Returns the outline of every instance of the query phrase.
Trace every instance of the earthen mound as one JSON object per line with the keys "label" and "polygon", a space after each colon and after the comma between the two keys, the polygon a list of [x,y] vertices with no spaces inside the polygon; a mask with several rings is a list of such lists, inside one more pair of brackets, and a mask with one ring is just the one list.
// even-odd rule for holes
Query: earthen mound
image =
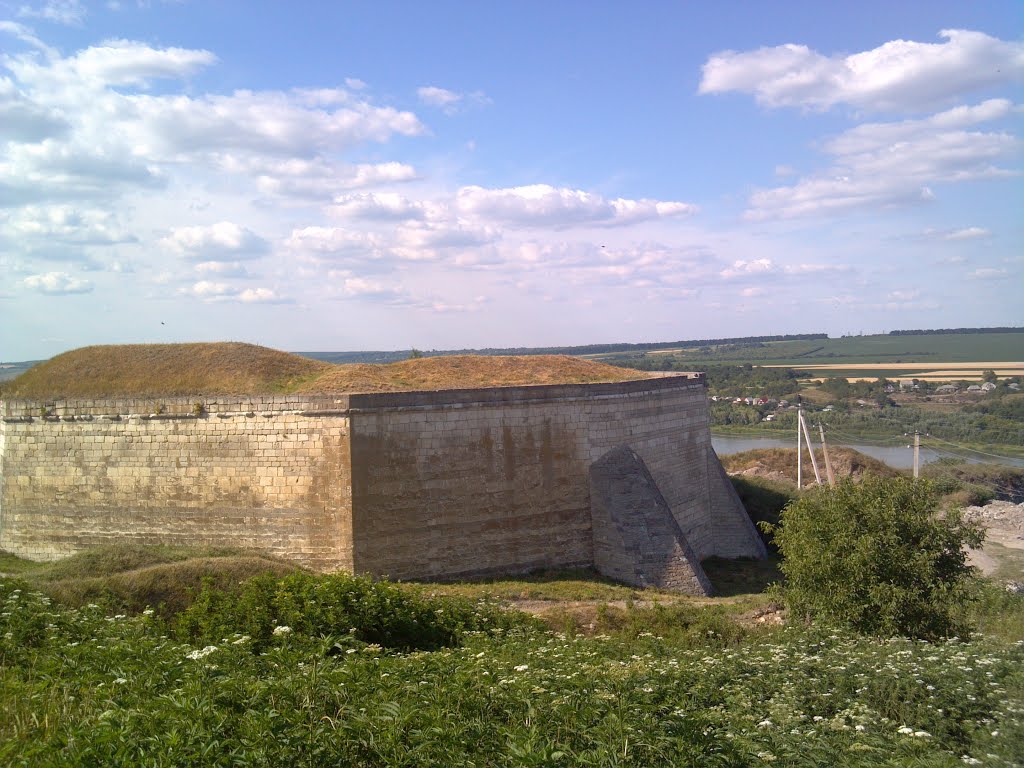
{"label": "earthen mound", "polygon": [[[729,474],[762,477],[796,484],[797,462],[796,449],[768,448],[721,456],[721,461]],[[839,479],[850,477],[857,480],[867,474],[883,477],[892,477],[900,474],[897,470],[878,460],[852,449],[839,447],[829,447],[829,456],[835,477]],[[803,460],[803,480],[813,482],[814,476],[808,453],[805,448]],[[824,482],[825,478],[824,455],[820,449],[814,452]]]}
{"label": "earthen mound", "polygon": [[643,378],[643,373],[563,355],[499,356],[455,355],[414,359],[388,364],[355,364],[335,366],[315,380],[302,385],[297,392],[370,392],[416,390],[431,390],[548,384],[611,382]]}
{"label": "earthen mound", "polygon": [[291,391],[298,385],[333,367],[329,364],[256,345],[233,342],[210,343],[113,345],[84,347],[64,353],[35,366],[4,386],[4,397],[35,399],[60,398],[98,398],[122,396],[184,396],[198,394],[266,394]]}
{"label": "earthen mound", "polygon": [[625,381],[647,376],[639,372],[562,355],[514,356],[481,356],[465,355],[419,358],[384,365],[366,364],[335,365],[251,344],[224,342],[212,343],[90,346],[64,353],[34,367],[3,387],[2,397],[38,400],[69,398],[162,397],[205,395],[262,395],[266,394],[374,392]]}

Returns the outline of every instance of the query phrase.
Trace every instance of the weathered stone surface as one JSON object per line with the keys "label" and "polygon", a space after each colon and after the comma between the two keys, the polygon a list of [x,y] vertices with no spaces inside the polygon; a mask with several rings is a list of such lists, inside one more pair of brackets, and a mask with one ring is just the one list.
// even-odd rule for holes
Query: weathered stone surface
{"label": "weathered stone surface", "polygon": [[117,540],[212,544],[262,549],[316,567],[406,578],[442,578],[594,564],[589,467],[614,447],[628,444],[642,460],[696,557],[763,554],[763,548],[711,449],[705,384],[701,378],[668,377],[619,383],[368,394],[151,400],[28,402],[0,402],[0,548],[37,559],[55,559],[93,545]]}
{"label": "weathered stone surface", "polygon": [[711,584],[644,462],[630,447],[623,445],[611,450],[591,466],[589,471],[595,566],[599,572],[611,578],[639,587],[653,586],[698,595],[710,595],[712,590]]}

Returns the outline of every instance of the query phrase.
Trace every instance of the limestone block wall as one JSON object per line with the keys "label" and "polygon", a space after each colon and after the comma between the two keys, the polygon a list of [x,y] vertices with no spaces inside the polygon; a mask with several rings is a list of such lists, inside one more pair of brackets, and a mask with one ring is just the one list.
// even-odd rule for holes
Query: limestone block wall
{"label": "limestone block wall", "polygon": [[175,400],[159,403],[137,400],[60,402],[47,405],[7,401],[0,431],[0,547],[33,559],[55,559],[91,546],[125,540],[156,544],[229,546],[257,549],[297,560],[322,569],[351,569],[351,501],[348,415],[330,409],[335,403],[287,398],[258,398],[241,400],[206,400],[199,409],[193,401]]}
{"label": "limestone block wall", "polygon": [[302,397],[92,401],[0,403],[0,548],[36,559],[52,559],[110,541],[250,547],[277,554],[323,570],[344,570],[403,578],[442,578],[594,564],[594,552],[589,467],[612,449],[626,445],[640,457],[695,557],[761,555],[764,549],[711,449],[705,382],[699,377],[673,376],[619,383]]}
{"label": "limestone block wall", "polygon": [[756,556],[760,542],[738,500],[716,493],[725,508],[711,508],[711,493],[720,479],[714,469],[720,466],[711,448],[705,382],[699,377],[676,376],[611,384],[545,386],[418,393],[350,395],[354,570],[405,578],[448,577],[594,564],[588,467],[615,446],[628,445],[642,458],[690,545],[699,558],[730,552]]}

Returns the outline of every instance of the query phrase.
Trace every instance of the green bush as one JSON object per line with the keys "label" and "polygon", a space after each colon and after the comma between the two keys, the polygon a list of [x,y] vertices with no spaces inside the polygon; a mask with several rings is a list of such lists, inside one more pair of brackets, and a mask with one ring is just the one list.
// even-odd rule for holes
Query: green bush
{"label": "green bush", "polygon": [[903,478],[866,478],[859,484],[846,480],[834,488],[825,487],[808,493],[785,508],[780,526],[769,526],[784,559],[780,568],[787,579],[778,592],[795,619],[807,621],[817,619],[846,626],[863,633],[885,636],[901,635],[930,640],[969,632],[968,607],[974,587],[973,570],[966,562],[965,546],[979,547],[984,534],[977,525],[964,522],[956,510],[941,517],[936,514],[936,496],[931,483]]}
{"label": "green bush", "polygon": [[391,583],[341,574],[323,576],[300,572],[280,578],[272,575],[258,576],[245,581],[238,592],[222,591],[207,583],[191,606],[177,616],[176,627],[178,636],[193,643],[213,643],[233,634],[248,635],[257,649],[264,646],[281,626],[299,637],[331,637],[406,651],[416,649],[430,650],[458,644],[464,632],[504,629],[527,620],[488,604],[457,598],[425,598],[410,589]]}

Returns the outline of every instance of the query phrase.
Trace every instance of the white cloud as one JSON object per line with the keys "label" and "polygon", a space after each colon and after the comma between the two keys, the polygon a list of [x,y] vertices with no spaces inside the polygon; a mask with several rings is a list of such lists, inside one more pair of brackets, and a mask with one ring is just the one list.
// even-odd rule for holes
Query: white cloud
{"label": "white cloud", "polygon": [[955,241],[974,239],[987,237],[991,234],[989,230],[981,227],[969,227],[951,231],[944,234],[943,239]]}
{"label": "white cloud", "polygon": [[[269,194],[330,199],[340,191],[415,178],[412,167],[396,161],[345,165],[335,155],[364,142],[384,142],[394,135],[416,135],[424,129],[412,113],[374,104],[343,89],[294,89],[287,91],[250,91],[192,96],[172,92],[155,95],[144,92],[155,79],[184,79],[217,61],[210,51],[170,47],[158,48],[134,41],[114,40],[65,57],[54,51],[12,54],[0,61],[11,77],[0,76],[0,137],[12,140],[0,155],[0,205],[92,198],[110,200],[135,189],[158,187],[182,168],[211,165],[256,177],[257,187]],[[22,26],[0,22],[0,29],[27,41],[35,39]]]}
{"label": "white cloud", "polygon": [[447,114],[454,114],[459,108],[468,104],[486,105],[492,102],[484,93],[478,91],[467,94],[456,92],[436,86],[424,86],[417,89],[417,96],[423,104],[438,108]]}
{"label": "white cloud", "polygon": [[427,215],[427,207],[424,203],[412,200],[396,193],[384,192],[380,193],[358,193],[338,197],[333,204],[327,208],[328,213],[339,218],[392,221],[420,219]]}
{"label": "white cloud", "polygon": [[35,103],[19,90],[10,78],[0,77],[0,140],[35,143],[51,137],[56,137],[67,133],[70,125],[57,111]]}
{"label": "white cloud", "polygon": [[80,0],[49,0],[39,5],[22,5],[17,12],[19,17],[32,17],[67,25],[80,25],[87,14],[87,10],[82,4]]}
{"label": "white cloud", "polygon": [[247,228],[225,221],[207,226],[191,226],[174,228],[171,233],[160,241],[161,245],[182,258],[206,261],[231,261],[241,259],[257,258],[267,252],[269,248],[267,242]]}
{"label": "white cloud", "polygon": [[1015,109],[1006,100],[990,100],[974,107],[960,107],[925,118],[892,123],[869,123],[858,126],[825,143],[824,151],[833,156],[834,165],[826,171],[802,178],[793,185],[755,191],[750,200],[749,218],[792,217],[843,212],[860,208],[902,205],[931,200],[934,196],[933,186],[937,184],[1007,176],[1015,173],[997,164],[1019,153],[1021,141],[1009,133],[965,130],[974,123],[1006,117]]}
{"label": "white cloud", "polygon": [[984,280],[1004,278],[1009,272],[1005,269],[991,268],[979,268],[968,274],[968,278]]}
{"label": "white cloud", "polygon": [[696,211],[696,205],[671,201],[615,199],[610,201],[598,194],[541,184],[527,186],[499,189],[490,189],[477,186],[462,187],[457,193],[454,205],[457,212],[484,220],[513,226],[565,228],[585,224],[599,224],[609,226],[637,223],[653,219],[688,216]]}
{"label": "white cloud", "polygon": [[432,86],[424,86],[417,89],[417,95],[424,104],[443,108],[457,104],[462,99],[462,95],[443,88]]}
{"label": "white cloud", "polygon": [[62,295],[86,293],[93,291],[93,285],[90,281],[76,278],[65,272],[58,272],[33,275],[25,278],[22,282],[26,287],[45,294],[54,295]]}
{"label": "white cloud", "polygon": [[290,299],[283,297],[274,290],[262,287],[252,288],[241,288],[228,283],[204,280],[195,283],[181,292],[207,302],[218,302],[229,301],[249,304],[254,303],[291,303]]}
{"label": "white cloud", "polygon": [[108,245],[135,241],[135,237],[124,230],[114,214],[106,211],[80,208],[69,205],[55,205],[45,206],[29,205],[14,210],[5,217],[0,217],[0,231],[14,241],[25,245],[40,241],[86,245]]}
{"label": "white cloud", "polygon": [[1003,41],[980,32],[965,30],[944,30],[939,33],[942,43],[924,43],[901,40],[890,41],[874,49],[850,55],[826,56],[802,45],[790,44],[744,52],[726,51],[712,55],[704,65],[699,93],[721,93],[735,91],[754,94],[758,102],[769,107],[797,106],[815,109],[826,109],[840,103],[873,110],[916,111],[946,103],[962,95],[984,88],[1021,81],[1024,77],[1024,42]]}
{"label": "white cloud", "polygon": [[415,168],[407,164],[393,161],[381,163],[348,165],[319,157],[309,159],[297,157],[276,158],[262,155],[227,154],[214,158],[214,163],[226,173],[247,175],[254,178],[258,189],[265,194],[296,198],[329,200],[349,190],[414,180],[418,177]]}
{"label": "white cloud", "polygon": [[235,278],[249,278],[253,276],[243,264],[237,261],[229,262],[210,261],[196,264],[195,271],[202,275],[208,275],[212,277]]}
{"label": "white cloud", "polygon": [[241,291],[237,296],[238,301],[245,303],[291,303],[291,300],[280,295],[275,290],[264,288],[248,288]]}
{"label": "white cloud", "polygon": [[337,288],[336,294],[338,298],[362,300],[396,306],[416,304],[407,292],[400,287],[388,285],[380,281],[355,276],[343,277]]}
{"label": "white cloud", "polygon": [[723,278],[728,279],[758,275],[774,272],[777,266],[770,259],[764,258],[751,260],[737,260],[730,266],[722,270],[720,274]]}
{"label": "white cloud", "polygon": [[323,258],[342,258],[365,259],[380,258],[383,239],[372,233],[336,227],[309,226],[293,230],[285,242],[285,246],[293,251]]}

